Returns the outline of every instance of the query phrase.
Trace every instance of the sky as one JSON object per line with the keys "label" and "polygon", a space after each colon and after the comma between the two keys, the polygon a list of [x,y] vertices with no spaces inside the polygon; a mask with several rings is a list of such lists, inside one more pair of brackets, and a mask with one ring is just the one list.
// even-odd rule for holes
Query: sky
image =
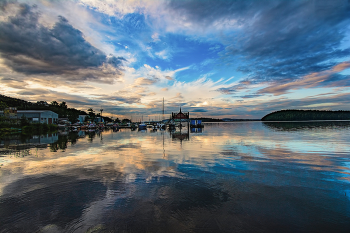
{"label": "sky", "polygon": [[183,112],[190,112],[190,117],[200,117],[258,119],[271,112],[286,109],[309,109],[350,110],[350,0],[292,0],[234,0],[73,0],[69,1],[39,0],[0,0],[0,94],[31,101],[66,102],[68,106],[86,111],[91,108],[98,112],[102,108],[105,117],[161,120],[164,97],[165,118],[182,108]]}

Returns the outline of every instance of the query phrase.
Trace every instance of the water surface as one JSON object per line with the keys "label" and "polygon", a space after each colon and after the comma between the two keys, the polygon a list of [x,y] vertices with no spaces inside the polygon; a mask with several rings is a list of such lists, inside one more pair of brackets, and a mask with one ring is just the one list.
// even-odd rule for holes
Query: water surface
{"label": "water surface", "polygon": [[350,232],[350,122],[309,122],[287,123],[236,122],[206,124],[204,130],[191,132],[185,128],[180,131],[131,131],[127,129],[121,131],[87,132],[68,132],[31,138],[13,138],[0,140],[0,232]]}

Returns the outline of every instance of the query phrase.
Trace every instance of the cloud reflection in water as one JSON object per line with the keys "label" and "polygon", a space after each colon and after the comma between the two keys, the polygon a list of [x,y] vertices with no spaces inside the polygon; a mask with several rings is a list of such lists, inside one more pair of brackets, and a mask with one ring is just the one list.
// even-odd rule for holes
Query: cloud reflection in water
{"label": "cloud reflection in water", "polygon": [[267,125],[261,122],[242,122],[229,124],[207,124],[202,133],[189,133],[189,140],[173,140],[169,132],[138,133],[125,130],[118,132],[109,131],[79,138],[72,144],[68,143],[64,151],[45,148],[39,149],[36,156],[28,156],[21,158],[3,157],[1,172],[0,220],[5,232],[15,231],[68,232],[123,232],[227,232],[238,231],[249,232],[254,231],[269,232],[283,229],[290,232],[301,231],[313,231],[324,232],[349,230],[350,189],[349,176],[349,124],[343,123],[339,126],[315,126],[307,129],[297,126]]}

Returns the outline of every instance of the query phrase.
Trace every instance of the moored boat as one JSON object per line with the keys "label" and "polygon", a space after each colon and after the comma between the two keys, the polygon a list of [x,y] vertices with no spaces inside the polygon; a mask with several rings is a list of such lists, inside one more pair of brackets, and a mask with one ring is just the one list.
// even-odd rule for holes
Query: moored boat
{"label": "moored boat", "polygon": [[147,125],[144,123],[140,123],[138,126],[139,130],[143,130],[147,129]]}

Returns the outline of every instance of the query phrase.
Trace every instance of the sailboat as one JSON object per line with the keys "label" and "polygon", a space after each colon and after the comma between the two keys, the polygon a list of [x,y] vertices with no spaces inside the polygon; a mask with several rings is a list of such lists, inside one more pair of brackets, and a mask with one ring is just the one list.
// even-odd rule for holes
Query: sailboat
{"label": "sailboat", "polygon": [[142,122],[138,125],[138,129],[141,130],[146,130],[147,129],[147,125],[143,122],[143,115],[142,117]]}

